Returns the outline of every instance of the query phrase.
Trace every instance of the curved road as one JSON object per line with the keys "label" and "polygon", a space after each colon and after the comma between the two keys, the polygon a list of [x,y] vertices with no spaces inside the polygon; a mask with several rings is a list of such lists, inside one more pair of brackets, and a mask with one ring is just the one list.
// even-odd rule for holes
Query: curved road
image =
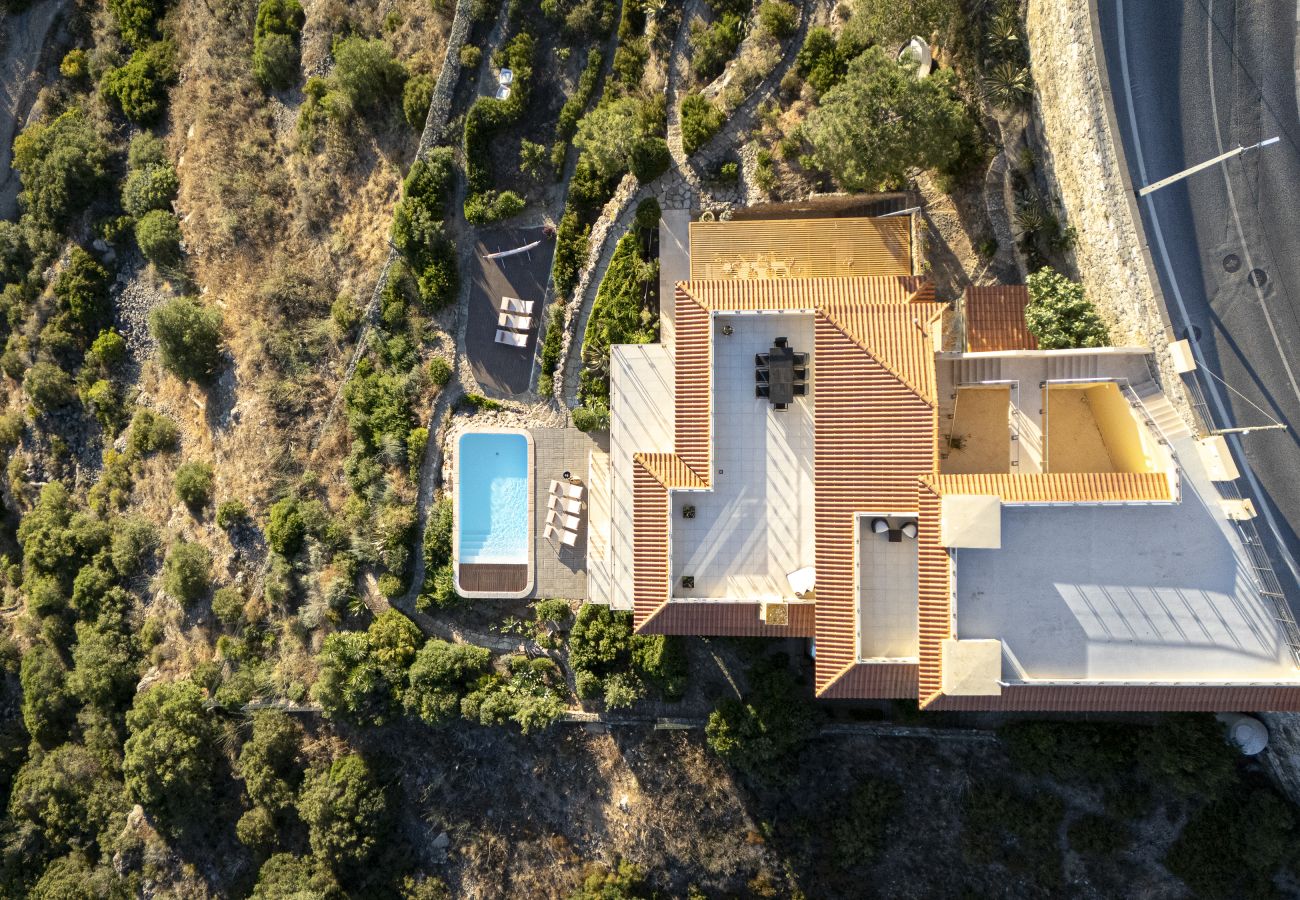
{"label": "curved road", "polygon": [[1285,431],[1261,431],[1229,439],[1261,516],[1258,525],[1294,606],[1300,574],[1300,340],[1300,120],[1297,103],[1297,0],[1254,2],[1230,0],[1097,0],[1096,12],[1119,132],[1134,187],[1151,183],[1225,151],[1278,135],[1280,143],[1232,159],[1137,201],[1175,336],[1192,338],[1201,367],[1223,379],[1200,378],[1216,427],[1261,425],[1273,418],[1289,426]]}

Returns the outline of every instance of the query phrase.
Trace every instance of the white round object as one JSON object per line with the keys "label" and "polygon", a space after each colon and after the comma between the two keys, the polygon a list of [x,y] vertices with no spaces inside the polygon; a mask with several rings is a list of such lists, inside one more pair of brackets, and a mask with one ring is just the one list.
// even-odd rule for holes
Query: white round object
{"label": "white round object", "polygon": [[913,63],[916,67],[916,75],[918,79],[926,77],[930,72],[933,60],[931,48],[925,40],[918,36],[913,36],[905,46],[898,53],[898,63]]}
{"label": "white round object", "polygon": [[1228,738],[1240,751],[1244,755],[1253,756],[1263,751],[1268,745],[1269,733],[1265,724],[1258,719],[1247,715],[1235,713],[1223,713],[1216,717],[1227,726]]}

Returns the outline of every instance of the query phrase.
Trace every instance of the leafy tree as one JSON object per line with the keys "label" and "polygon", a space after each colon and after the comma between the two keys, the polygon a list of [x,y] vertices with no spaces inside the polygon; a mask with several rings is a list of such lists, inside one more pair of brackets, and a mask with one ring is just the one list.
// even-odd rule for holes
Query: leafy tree
{"label": "leafy tree", "polygon": [[180,244],[182,237],[177,217],[168,211],[156,209],[148,212],[136,222],[134,232],[137,244],[146,258],[160,266],[174,265],[179,261],[181,254]]}
{"label": "leafy tree", "polygon": [[296,79],[299,61],[298,42],[305,15],[299,0],[264,0],[259,5],[254,34],[253,73],[265,88],[281,90],[288,88]]}
{"label": "leafy tree", "polygon": [[240,750],[237,768],[245,783],[245,788],[254,803],[274,813],[287,809],[294,801],[303,777],[303,771],[299,758],[301,742],[303,737],[302,729],[286,714],[276,711],[260,711],[254,714],[252,734]]}
{"label": "leafy tree", "polygon": [[1168,868],[1187,883],[1197,898],[1269,898],[1278,896],[1273,880],[1281,866],[1295,867],[1295,843],[1300,834],[1300,824],[1292,807],[1272,790],[1257,788],[1242,795],[1220,796],[1192,815],[1165,858]]}
{"label": "leafy tree", "polygon": [[76,397],[71,380],[67,374],[55,364],[43,360],[35,363],[28,370],[23,380],[23,388],[39,411],[48,412],[71,403]]}
{"label": "leafy tree", "polygon": [[16,222],[0,221],[0,285],[20,282],[30,264],[30,253],[22,229]]}
{"label": "leafy tree", "polygon": [[60,229],[93,200],[107,181],[109,149],[80,108],[73,107],[51,121],[39,121],[28,125],[14,141],[12,167],[21,174],[22,190],[19,196],[24,211],[31,215],[35,225],[41,228]]}
{"label": "leafy tree", "polygon": [[97,866],[92,865],[83,852],[76,851],[51,862],[26,896],[30,900],[124,900],[136,896],[136,876],[120,877],[109,864],[102,862]]}
{"label": "leafy tree", "polygon": [[697,23],[692,26],[690,33],[690,41],[692,48],[691,68],[702,81],[710,81],[722,72],[727,62],[736,52],[744,36],[745,26],[741,15],[733,12],[727,12],[708,25]]}
{"label": "leafy tree", "polygon": [[131,170],[127,177],[122,190],[122,204],[127,213],[137,218],[142,217],[152,210],[168,210],[178,191],[179,183],[174,167],[170,163],[162,162]]}
{"label": "leafy tree", "polygon": [[406,710],[428,724],[441,724],[459,716],[461,700],[471,682],[489,668],[491,655],[488,649],[467,644],[454,644],[435,639],[429,641],[421,648],[409,670],[409,684],[404,699]]}
{"label": "leafy tree", "polygon": [[419,74],[408,79],[403,90],[403,112],[409,127],[422,132],[431,103],[435,82],[432,76],[428,74]]}
{"label": "leafy tree", "polygon": [[169,41],[158,41],[135,51],[124,66],[106,71],[100,82],[100,89],[104,96],[116,103],[126,117],[139,124],[150,124],[160,117],[165,107],[167,86],[176,77],[175,46]]}
{"label": "leafy tree", "polygon": [[275,845],[278,833],[274,817],[269,810],[261,806],[255,806],[243,814],[236,823],[236,836],[240,843],[254,852],[260,852]]}
{"label": "leafy tree", "polygon": [[151,523],[139,518],[125,518],[117,520],[112,534],[110,556],[114,568],[123,579],[134,575],[152,557],[158,546],[157,531]]}
{"label": "leafy tree", "polygon": [[82,514],[75,514],[68,490],[61,482],[54,481],[42,488],[36,506],[25,515],[19,523],[17,538],[23,550],[24,570],[45,574],[53,574],[67,581],[71,579],[82,563],[102,547],[109,537],[106,528],[97,527],[95,521],[86,519]]}
{"label": "leafy tree", "polygon": [[800,694],[783,655],[776,655],[768,662],[752,669],[750,675],[751,690],[744,700],[726,699],[711,713],[706,728],[706,740],[711,749],[730,764],[751,777],[771,777],[776,770],[773,764],[797,750],[817,730],[817,711]]}
{"label": "leafy tree", "polygon": [[121,785],[90,751],[78,744],[63,744],[47,752],[38,752],[18,771],[9,800],[9,814],[19,821],[30,822],[53,847],[63,849],[88,846],[95,842],[120,804]]}
{"label": "leafy tree", "polygon": [[106,710],[116,709],[130,698],[137,684],[136,655],[130,636],[119,630],[81,622],[76,624],[77,643],[73,650],[73,670],[67,681],[68,689],[84,703]]}
{"label": "leafy tree", "polygon": [[112,369],[126,359],[126,343],[121,334],[112,329],[101,330],[91,346],[90,353],[99,364],[107,369]]}
{"label": "leafy tree", "polygon": [[413,623],[397,610],[389,610],[377,617],[366,633],[342,632],[329,635],[323,644],[320,656],[320,675],[313,688],[313,695],[322,706],[327,717],[342,717],[365,723],[381,724],[400,709],[406,692],[408,671],[420,645],[421,635]]}
{"label": "leafy tree", "polygon": [[309,842],[314,853],[338,871],[353,871],[367,862],[378,848],[380,837],[387,827],[388,807],[384,792],[365,759],[360,754],[351,754],[337,759],[326,769],[316,770],[309,774],[299,802],[299,813],[309,829]]}
{"label": "leafy tree", "polygon": [[256,884],[251,895],[251,900],[340,900],[345,896],[327,865],[316,857],[296,857],[288,853],[279,853],[268,858],[259,871]]}
{"label": "leafy tree", "polygon": [[96,334],[110,323],[112,310],[109,295],[109,273],[88,253],[80,247],[74,247],[70,254],[68,263],[59,274],[54,283],[54,292],[62,307],[70,312],[86,335]]}
{"label": "leafy tree", "polygon": [[245,598],[238,588],[231,586],[225,586],[217,590],[214,594],[212,604],[214,614],[218,620],[227,625],[236,625],[241,621],[246,603]]}
{"label": "leafy tree", "polygon": [[151,313],[149,319],[150,332],[158,344],[163,366],[177,376],[188,381],[206,381],[213,377],[221,365],[222,346],[220,330],[221,317],[217,311],[205,308],[193,298],[180,297],[159,305]]}
{"label": "leafy tree", "polygon": [[168,554],[163,567],[163,584],[166,592],[187,607],[199,600],[210,588],[212,558],[210,552],[201,544],[181,540],[176,543]]}
{"label": "leafy tree", "polygon": [[597,172],[602,179],[614,179],[631,170],[634,150],[649,136],[639,114],[639,104],[633,99],[626,97],[602,103],[582,118],[572,142],[595,166]]}
{"label": "leafy tree", "polygon": [[1025,311],[1026,327],[1035,337],[1041,349],[1061,349],[1106,346],[1109,338],[1106,328],[1092,303],[1086,298],[1084,286],[1047,267],[1027,276],[1027,283],[1030,299]]}
{"label": "leafy tree", "polygon": [[167,8],[167,0],[108,0],[108,6],[124,39],[132,45],[139,46],[157,35],[157,23]]}
{"label": "leafy tree", "polygon": [[293,556],[299,551],[306,533],[305,524],[300,514],[296,498],[286,497],[273,504],[270,509],[267,531],[268,543],[273,551],[284,556]]}
{"label": "leafy tree", "polygon": [[820,94],[824,94],[842,80],[847,70],[847,62],[840,53],[835,36],[830,30],[824,27],[815,27],[810,29],[796,58],[796,71]]}
{"label": "leafy tree", "polygon": [[947,68],[918,81],[910,68],[893,60],[881,47],[873,47],[850,61],[844,80],[826,92],[807,119],[806,130],[816,164],[828,171],[840,186],[849,191],[870,191],[904,186],[913,171],[920,169],[953,170],[959,163],[965,147],[971,143],[974,126],[964,105],[955,95],[955,76]]}
{"label": "leafy tree", "polygon": [[67,670],[57,651],[44,642],[38,642],[23,655],[20,670],[20,682],[23,698],[21,711],[24,724],[32,739],[43,747],[54,746],[64,737],[74,715],[74,700],[67,686]]}
{"label": "leafy tree", "polygon": [[128,148],[127,168],[129,172],[142,170],[150,167],[167,163],[166,149],[163,140],[147,130],[141,130],[132,136]]}
{"label": "leafy tree", "polygon": [[211,502],[214,479],[214,472],[212,466],[206,463],[197,461],[190,461],[180,465],[176,471],[174,479],[174,490],[177,498],[193,510],[205,507]]}
{"label": "leafy tree", "polygon": [[494,673],[482,676],[461,702],[462,716],[483,725],[502,725],[509,721],[516,722],[525,734],[548,726],[558,718],[564,709],[563,698],[558,688],[559,676],[558,668],[553,661],[544,657],[530,658],[518,655],[508,659],[509,678]]}
{"label": "leafy tree", "polygon": [[128,738],[125,744],[123,769],[127,796],[173,825],[206,817],[215,769],[218,730],[210,714],[204,709],[202,693],[192,681],[185,680],[156,686],[136,695],[133,708],[127,713]]}
{"label": "leafy tree", "polygon": [[336,65],[334,76],[343,92],[357,109],[371,109],[391,97],[402,87],[406,74],[401,64],[394,59],[392,52],[384,41],[377,38],[369,40],[356,36],[339,39],[333,49]]}
{"label": "leafy tree", "polygon": [[792,4],[781,0],[763,0],[758,10],[758,19],[761,26],[765,31],[777,38],[781,39],[791,36],[797,30],[798,22],[798,11]]}

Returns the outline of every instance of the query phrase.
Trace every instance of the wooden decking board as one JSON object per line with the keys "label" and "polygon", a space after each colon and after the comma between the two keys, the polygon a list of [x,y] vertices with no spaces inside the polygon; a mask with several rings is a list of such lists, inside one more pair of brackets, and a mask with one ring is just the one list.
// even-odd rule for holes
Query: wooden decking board
{"label": "wooden decking board", "polygon": [[528,583],[528,566],[524,564],[460,564],[459,569],[459,583],[465,591],[513,593],[524,590]]}

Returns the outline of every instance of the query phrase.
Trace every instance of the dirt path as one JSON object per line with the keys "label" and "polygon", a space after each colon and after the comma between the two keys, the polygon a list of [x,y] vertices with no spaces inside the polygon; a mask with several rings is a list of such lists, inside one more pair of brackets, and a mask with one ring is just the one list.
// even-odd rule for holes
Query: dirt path
{"label": "dirt path", "polygon": [[0,219],[16,218],[19,181],[17,173],[11,169],[12,143],[22,121],[30,110],[40,85],[37,71],[49,32],[55,22],[70,5],[69,0],[46,0],[35,4],[23,13],[6,15],[0,19],[0,89]]}

